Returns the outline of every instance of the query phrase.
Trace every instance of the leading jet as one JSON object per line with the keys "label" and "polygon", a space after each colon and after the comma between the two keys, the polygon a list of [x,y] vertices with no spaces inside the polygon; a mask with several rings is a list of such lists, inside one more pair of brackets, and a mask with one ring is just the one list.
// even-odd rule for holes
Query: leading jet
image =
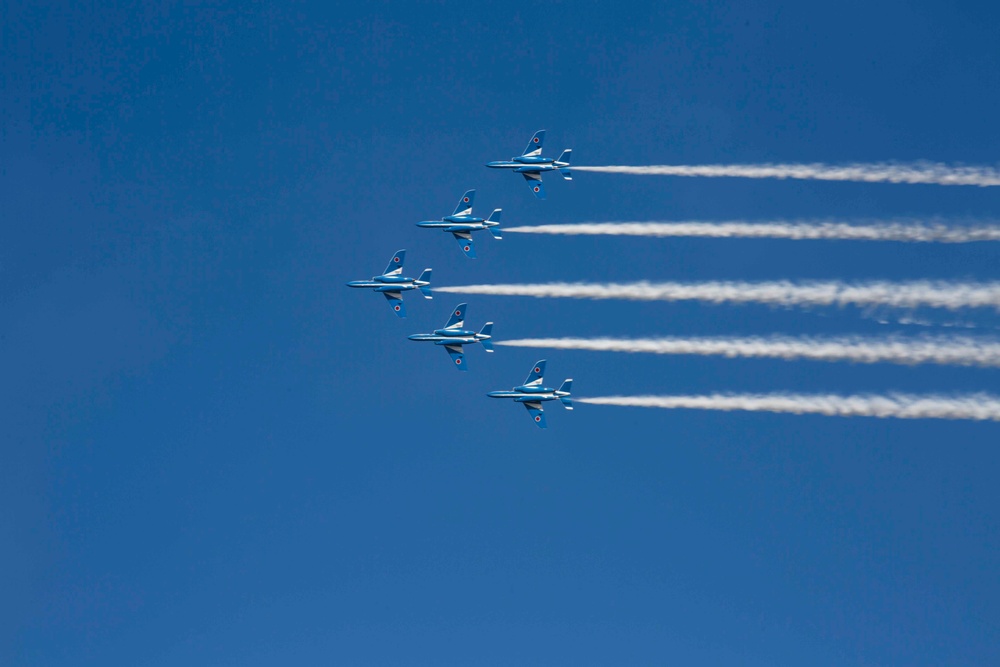
{"label": "leading jet", "polygon": [[479,333],[471,330],[462,329],[467,309],[467,303],[462,303],[455,308],[444,328],[435,330],[432,334],[414,334],[409,336],[409,340],[433,342],[437,345],[444,346],[458,370],[465,371],[463,345],[480,343],[487,352],[493,353],[491,338],[493,322],[487,322]]}
{"label": "leading jet", "polygon": [[394,312],[400,317],[405,317],[405,310],[402,298],[402,292],[419,289],[425,298],[433,298],[430,286],[431,268],[424,270],[416,280],[402,275],[403,266],[406,250],[399,250],[393,256],[382,275],[372,277],[371,280],[353,281],[346,283],[348,287],[361,288],[368,288],[381,293],[385,296]]}
{"label": "leading jet", "polygon": [[546,428],[546,422],[541,402],[559,400],[568,411],[573,409],[572,401],[569,397],[571,391],[572,379],[566,379],[558,390],[542,386],[546,360],[540,360],[534,366],[525,381],[523,385],[514,387],[509,391],[496,391],[488,393],[489,398],[511,398],[516,402],[524,404],[534,422],[541,428]]}
{"label": "leading jet", "polygon": [[499,222],[502,209],[495,209],[487,219],[473,216],[472,212],[475,190],[469,190],[462,197],[453,214],[438,221],[427,221],[415,223],[421,228],[435,228],[452,233],[467,257],[475,259],[476,257],[472,236],[472,231],[488,230],[495,239],[502,239],[499,227]]}
{"label": "leading jet", "polygon": [[507,161],[495,161],[485,164],[491,168],[512,169],[524,177],[533,193],[539,199],[545,199],[545,193],[542,184],[541,172],[558,170],[565,180],[573,180],[570,168],[571,149],[564,150],[558,159],[546,158],[541,157],[542,149],[546,130],[540,130],[534,134],[521,156],[514,157]]}

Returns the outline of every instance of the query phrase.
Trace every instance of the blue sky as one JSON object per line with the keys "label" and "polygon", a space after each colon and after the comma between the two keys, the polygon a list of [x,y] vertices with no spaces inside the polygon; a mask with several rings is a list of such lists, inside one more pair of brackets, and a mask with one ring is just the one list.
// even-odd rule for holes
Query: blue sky
{"label": "blue sky", "polygon": [[[548,381],[572,377],[578,394],[742,392],[960,392],[1000,390],[997,370],[648,356],[504,348],[469,351],[470,373],[455,373],[443,352],[405,338],[444,324],[456,295],[408,300],[409,318],[395,319],[381,298],[342,286],[380,272],[395,249],[407,247],[410,276],[429,265],[438,284],[567,280],[1000,279],[999,249],[989,244],[963,245],[527,236],[479,240],[479,260],[468,261],[449,237],[412,225],[450,212],[464,189],[477,188],[477,211],[503,207],[505,225],[624,220],[913,217],[996,218],[997,189],[579,174],[572,184],[548,178],[548,201],[536,201],[518,177],[482,166],[518,153],[534,130],[547,128],[547,154],[569,147],[579,165],[916,160],[995,165],[1000,94],[996,6],[923,3],[581,3],[539,3],[322,3],[152,7],[6,3],[0,28],[3,131],[0,137],[0,337],[1,403],[0,663],[18,665],[314,664],[996,664],[1000,659],[999,427],[993,424],[610,408],[548,409],[549,430],[535,429],[520,407],[484,397],[521,381],[536,358],[549,358]],[[860,310],[469,297],[470,323],[494,320],[496,337],[918,333],[924,332]],[[984,335],[995,331],[996,314],[968,313]]]}

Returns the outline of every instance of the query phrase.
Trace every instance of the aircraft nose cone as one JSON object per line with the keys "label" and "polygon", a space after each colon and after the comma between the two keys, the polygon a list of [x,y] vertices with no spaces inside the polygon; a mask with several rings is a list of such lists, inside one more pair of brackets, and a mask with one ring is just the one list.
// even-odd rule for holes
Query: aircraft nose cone
{"label": "aircraft nose cone", "polygon": [[419,339],[419,335],[418,334],[415,334],[408,336],[408,339],[411,340],[417,340]]}

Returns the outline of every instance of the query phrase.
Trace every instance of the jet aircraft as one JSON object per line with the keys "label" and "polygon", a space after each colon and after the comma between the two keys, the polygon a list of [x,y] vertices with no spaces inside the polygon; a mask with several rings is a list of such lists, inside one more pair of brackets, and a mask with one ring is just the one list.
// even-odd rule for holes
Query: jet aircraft
{"label": "jet aircraft", "polygon": [[487,394],[491,398],[511,398],[516,402],[523,403],[535,423],[541,428],[546,428],[546,422],[541,402],[559,400],[568,411],[574,409],[570,397],[572,379],[566,379],[558,390],[542,386],[546,360],[540,360],[533,367],[523,385],[514,387],[509,391],[494,391]]}
{"label": "jet aircraft", "polygon": [[499,227],[499,221],[502,209],[495,209],[487,219],[473,216],[472,212],[475,190],[469,190],[463,196],[453,214],[438,221],[427,221],[415,223],[420,227],[427,228],[436,228],[452,233],[467,257],[475,259],[476,257],[472,236],[472,231],[488,230],[497,239],[501,239],[501,233]]}
{"label": "jet aircraft", "polygon": [[541,157],[542,149],[546,130],[540,130],[533,135],[522,155],[512,158],[508,161],[495,161],[485,164],[491,168],[512,169],[524,177],[535,196],[540,199],[545,199],[545,193],[542,184],[541,172],[558,170],[565,180],[573,180],[570,168],[571,149],[564,150],[558,159],[546,158]]}
{"label": "jet aircraft", "polygon": [[402,292],[417,289],[428,299],[433,298],[430,286],[431,268],[424,270],[416,280],[402,275],[403,266],[406,250],[399,250],[393,256],[382,275],[372,277],[371,280],[353,281],[346,283],[348,287],[361,288],[368,288],[381,293],[385,296],[394,312],[400,317],[405,317],[405,310],[402,298]]}
{"label": "jet aircraft", "polygon": [[471,330],[462,329],[467,309],[467,303],[461,303],[454,309],[445,327],[437,330],[430,334],[414,334],[409,336],[409,340],[433,342],[437,345],[444,346],[459,371],[465,371],[463,345],[480,343],[487,352],[493,352],[491,337],[493,322],[487,322],[479,333]]}

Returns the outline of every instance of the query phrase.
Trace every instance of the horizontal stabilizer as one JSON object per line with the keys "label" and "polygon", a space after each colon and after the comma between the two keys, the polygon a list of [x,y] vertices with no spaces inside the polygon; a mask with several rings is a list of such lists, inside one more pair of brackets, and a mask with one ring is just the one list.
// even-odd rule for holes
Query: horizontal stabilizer
{"label": "horizontal stabilizer", "polygon": [[419,286],[419,289],[424,296],[424,297],[429,299],[433,298],[432,292],[429,283],[431,279],[431,275],[432,269],[428,268],[421,273],[418,279],[419,282],[425,282],[429,284]]}
{"label": "horizontal stabilizer", "polygon": [[492,334],[493,322],[487,322],[483,327],[479,335],[488,337],[480,340],[481,345],[486,351],[491,353],[494,351],[492,342],[490,338]]}
{"label": "horizontal stabilizer", "polygon": [[487,225],[487,228],[493,237],[500,240],[502,238],[500,226],[499,226],[502,209],[499,208],[494,210],[488,218],[486,223],[496,223],[492,225]]}
{"label": "horizontal stabilizer", "polygon": [[568,149],[562,153],[556,162],[556,165],[560,173],[565,180],[572,180],[572,175],[570,167],[571,153],[572,151]]}
{"label": "horizontal stabilizer", "polygon": [[[573,380],[571,379],[566,379],[559,388],[557,392],[564,392],[568,395],[570,393]],[[568,396],[560,396],[559,400],[567,410],[573,410],[573,405],[572,400]]]}

